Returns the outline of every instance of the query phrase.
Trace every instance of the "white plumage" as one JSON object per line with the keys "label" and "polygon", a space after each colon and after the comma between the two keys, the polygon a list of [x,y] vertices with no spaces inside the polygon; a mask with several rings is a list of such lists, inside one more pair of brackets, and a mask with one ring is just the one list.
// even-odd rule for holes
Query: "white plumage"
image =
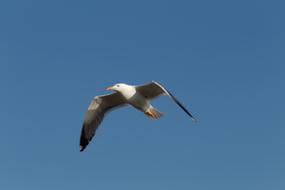
{"label": "white plumage", "polygon": [[115,85],[107,88],[107,90],[112,90],[116,93],[94,97],[86,112],[80,138],[80,151],[83,151],[92,139],[95,134],[96,130],[99,126],[106,112],[110,111],[115,108],[126,105],[130,105],[141,111],[153,119],[157,119],[161,117],[162,113],[157,110],[150,104],[150,100],[151,100],[161,95],[167,95],[173,99],[194,121],[195,119],[189,111],[167,90],[160,84],[157,82],[153,81],[147,84],[135,86],[122,83],[115,84]]}

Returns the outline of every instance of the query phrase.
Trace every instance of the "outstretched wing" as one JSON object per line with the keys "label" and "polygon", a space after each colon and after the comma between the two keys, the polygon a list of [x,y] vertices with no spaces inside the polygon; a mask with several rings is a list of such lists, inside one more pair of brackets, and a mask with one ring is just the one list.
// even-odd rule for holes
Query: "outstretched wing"
{"label": "outstretched wing", "polygon": [[152,99],[157,97],[161,95],[168,95],[167,92],[164,87],[163,87],[158,83],[154,81],[151,82],[143,85],[139,85],[135,87],[138,92],[147,99]]}
{"label": "outstretched wing", "polygon": [[169,91],[164,87],[162,85],[155,81],[153,81],[147,84],[136,86],[136,90],[143,96],[148,99],[152,99],[157,97],[161,95],[167,95],[172,98],[177,105],[189,116],[195,121],[197,120],[193,117],[193,116],[190,111],[188,111],[184,105]]}
{"label": "outstretched wing", "polygon": [[115,93],[111,94],[99,96],[94,97],[86,113],[85,114],[83,126],[81,131],[80,142],[80,151],[83,151],[92,139],[96,132],[96,130],[99,126],[103,119],[105,114],[112,109],[123,105],[126,103],[124,98],[118,93]]}

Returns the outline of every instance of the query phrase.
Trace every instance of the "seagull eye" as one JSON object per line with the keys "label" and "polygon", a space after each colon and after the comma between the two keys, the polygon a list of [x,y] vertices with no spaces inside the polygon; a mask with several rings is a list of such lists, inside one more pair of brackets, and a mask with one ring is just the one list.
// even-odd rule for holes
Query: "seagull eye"
{"label": "seagull eye", "polygon": [[120,85],[117,85],[117,87],[120,87]]}

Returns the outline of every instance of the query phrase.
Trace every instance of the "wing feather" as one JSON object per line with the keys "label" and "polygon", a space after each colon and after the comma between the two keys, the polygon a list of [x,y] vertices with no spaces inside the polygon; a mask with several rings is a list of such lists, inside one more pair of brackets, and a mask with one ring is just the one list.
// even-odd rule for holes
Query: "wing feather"
{"label": "wing feather", "polygon": [[177,105],[189,116],[195,121],[197,120],[193,117],[193,116],[190,111],[188,111],[184,105],[168,90],[163,86],[159,83],[155,81],[152,81],[152,82],[142,85],[136,86],[136,90],[143,96],[148,99],[152,99],[157,97],[161,95],[167,95],[172,98]]}
{"label": "wing feather", "polygon": [[158,83],[154,81],[151,82],[143,85],[140,85],[136,86],[136,90],[143,96],[147,99],[153,99],[161,95],[167,95],[167,91]]}
{"label": "wing feather", "polygon": [[87,146],[94,136],[96,132],[97,129],[102,121],[104,117],[107,112],[112,110],[113,109],[123,105],[126,103],[124,98],[118,93],[112,93],[114,94],[110,94],[101,96],[97,96],[93,98],[86,113],[85,114],[84,120],[81,132],[80,141],[80,151],[83,151]]}

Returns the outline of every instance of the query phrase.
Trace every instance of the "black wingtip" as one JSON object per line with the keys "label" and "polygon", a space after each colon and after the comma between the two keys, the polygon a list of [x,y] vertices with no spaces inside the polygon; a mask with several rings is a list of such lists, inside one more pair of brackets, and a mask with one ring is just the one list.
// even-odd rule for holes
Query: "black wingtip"
{"label": "black wingtip", "polygon": [[80,152],[84,151],[84,150],[87,146],[89,144],[89,140],[86,138],[85,133],[85,129],[84,125],[83,125],[80,138]]}
{"label": "black wingtip", "polygon": [[89,143],[89,141],[85,138],[81,138],[80,141],[80,152],[84,151],[87,146]]}
{"label": "black wingtip", "polygon": [[197,123],[199,121],[191,114],[186,112],[186,113],[191,119],[194,123]]}
{"label": "black wingtip", "polygon": [[186,109],[187,108],[184,109],[182,108],[185,112],[192,120],[193,122],[197,123],[198,122],[196,118],[192,115],[193,114]]}
{"label": "black wingtip", "polygon": [[191,118],[193,122],[197,123],[199,121],[194,117],[192,116]]}
{"label": "black wingtip", "polygon": [[195,117],[193,116],[191,112],[186,109],[186,106],[185,108],[179,100],[178,102],[178,100],[170,91],[166,90],[168,94],[176,103],[192,120],[196,123],[197,121]]}
{"label": "black wingtip", "polygon": [[87,146],[83,147],[85,146],[80,146],[80,152],[84,151],[84,150],[86,147]]}

